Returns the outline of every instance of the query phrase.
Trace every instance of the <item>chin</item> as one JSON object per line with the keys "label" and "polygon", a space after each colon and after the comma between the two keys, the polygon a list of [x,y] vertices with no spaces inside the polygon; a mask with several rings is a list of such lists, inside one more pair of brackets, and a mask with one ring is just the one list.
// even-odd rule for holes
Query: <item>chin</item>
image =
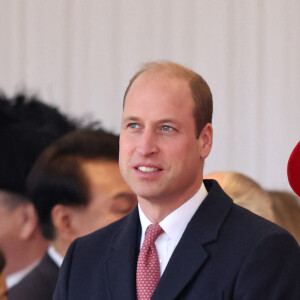
{"label": "chin", "polygon": [[140,190],[135,192],[137,196],[146,200],[150,201],[154,201],[157,199],[163,198],[160,195],[160,193],[156,193],[152,190],[148,192],[147,193],[144,189],[143,191]]}

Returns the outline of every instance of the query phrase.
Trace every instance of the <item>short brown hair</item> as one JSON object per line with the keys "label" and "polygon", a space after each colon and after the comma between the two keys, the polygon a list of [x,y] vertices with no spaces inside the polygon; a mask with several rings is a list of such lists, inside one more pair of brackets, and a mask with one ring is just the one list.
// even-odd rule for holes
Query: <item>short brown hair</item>
{"label": "short brown hair", "polygon": [[156,73],[163,72],[170,76],[174,76],[183,79],[187,81],[191,90],[195,106],[194,111],[194,115],[196,126],[196,135],[198,138],[202,130],[207,123],[212,123],[213,103],[212,98],[212,94],[208,85],[204,79],[200,75],[193,71],[176,63],[166,61],[164,62],[152,62],[144,64],[136,74],[132,77],[126,90],[124,95],[123,102],[123,108],[124,108],[126,96],[135,80],[143,73]]}

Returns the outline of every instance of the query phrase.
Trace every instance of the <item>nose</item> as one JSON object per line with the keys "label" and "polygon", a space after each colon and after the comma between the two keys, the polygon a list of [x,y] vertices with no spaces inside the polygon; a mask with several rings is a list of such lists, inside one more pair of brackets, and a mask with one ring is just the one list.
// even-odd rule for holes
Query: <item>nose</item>
{"label": "nose", "polygon": [[138,153],[146,157],[154,154],[158,152],[158,147],[157,138],[154,132],[150,130],[144,130],[142,134],[140,135],[138,145],[136,149]]}

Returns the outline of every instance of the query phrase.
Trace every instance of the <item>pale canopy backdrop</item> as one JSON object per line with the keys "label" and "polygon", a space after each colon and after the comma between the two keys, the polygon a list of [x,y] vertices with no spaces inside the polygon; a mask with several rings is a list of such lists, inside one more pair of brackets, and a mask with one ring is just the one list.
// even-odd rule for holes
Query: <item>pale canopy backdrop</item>
{"label": "pale canopy backdrop", "polygon": [[206,162],[205,173],[218,170],[236,170],[254,178],[266,188],[290,190],[286,174],[286,165],[290,154],[300,137],[300,0],[0,0],[0,88],[10,96],[20,90],[38,94],[45,101],[53,104],[72,116],[89,118],[101,121],[104,127],[118,133],[121,119],[123,94],[130,78],[142,63],[155,60],[171,60],[191,68],[203,76],[211,87],[214,99],[214,143],[212,152]]}

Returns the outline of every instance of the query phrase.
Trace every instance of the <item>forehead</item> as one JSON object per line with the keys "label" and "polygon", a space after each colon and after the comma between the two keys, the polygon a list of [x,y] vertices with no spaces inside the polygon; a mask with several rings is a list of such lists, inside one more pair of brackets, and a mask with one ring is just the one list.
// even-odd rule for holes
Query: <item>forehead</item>
{"label": "forehead", "polygon": [[193,111],[194,107],[194,103],[191,90],[187,80],[162,72],[147,72],[141,74],[133,83],[127,94],[124,105],[124,114],[134,111],[145,110],[154,113],[164,112],[164,115],[168,110],[171,114],[176,109],[181,111],[185,110],[189,110],[189,113]]}
{"label": "forehead", "polygon": [[164,91],[178,90],[183,88],[188,91],[190,91],[189,82],[182,77],[171,74],[164,71],[145,71],[144,73],[140,74],[132,84],[132,85],[128,92],[129,95],[137,92],[138,91],[142,92],[145,89],[150,89],[153,87],[159,88],[159,90]]}

